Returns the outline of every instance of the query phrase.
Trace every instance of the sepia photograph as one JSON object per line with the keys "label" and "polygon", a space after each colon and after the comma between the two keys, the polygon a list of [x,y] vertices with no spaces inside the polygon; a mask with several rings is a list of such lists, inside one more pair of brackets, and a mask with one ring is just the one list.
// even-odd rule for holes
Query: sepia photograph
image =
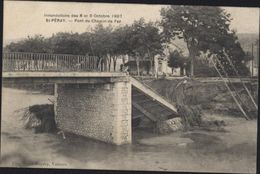
{"label": "sepia photograph", "polygon": [[193,5],[144,4],[118,3],[27,1],[3,1],[3,33],[2,62],[0,168],[38,168],[139,171],[235,173],[257,173],[258,94],[259,54],[259,7],[244,7]]}

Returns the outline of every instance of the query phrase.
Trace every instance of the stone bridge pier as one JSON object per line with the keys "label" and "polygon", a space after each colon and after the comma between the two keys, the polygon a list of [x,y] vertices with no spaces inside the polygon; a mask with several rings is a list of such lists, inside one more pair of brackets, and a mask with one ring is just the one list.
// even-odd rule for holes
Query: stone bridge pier
{"label": "stone bridge pier", "polygon": [[63,131],[73,133],[105,142],[120,145],[130,143],[132,142],[132,119],[145,118],[156,124],[159,120],[173,118],[178,116],[177,110],[173,104],[162,97],[162,96],[152,89],[136,79],[123,73],[111,72],[21,72],[3,72],[3,83],[40,84],[55,84],[55,100],[54,105],[55,121],[58,128]]}
{"label": "stone bridge pier", "polygon": [[97,76],[94,83],[55,83],[55,104],[54,108],[55,114],[55,120],[58,128],[62,130],[98,140],[109,143],[119,145],[131,143],[132,139],[131,112],[131,84],[127,76],[118,79],[106,82],[100,78],[99,81]]}

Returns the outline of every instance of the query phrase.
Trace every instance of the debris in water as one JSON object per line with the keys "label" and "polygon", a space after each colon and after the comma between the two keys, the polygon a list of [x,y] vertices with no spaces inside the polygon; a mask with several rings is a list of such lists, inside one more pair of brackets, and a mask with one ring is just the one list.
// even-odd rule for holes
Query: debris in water
{"label": "debris in water", "polygon": [[27,129],[32,129],[37,133],[49,132],[48,133],[56,132],[57,129],[56,126],[54,118],[54,105],[52,104],[44,104],[42,105],[34,105],[23,109],[24,112],[22,116],[22,120],[24,121],[24,127]]}
{"label": "debris in water", "polygon": [[192,85],[193,81],[191,80],[184,79],[184,80],[178,83],[176,87],[176,99],[178,112],[182,119],[182,122],[185,130],[191,128],[189,127],[200,126],[201,122],[202,122],[201,117],[202,114],[201,109],[200,107],[192,102],[190,102],[194,100],[193,99],[192,95],[190,95],[194,89]]}
{"label": "debris in water", "polygon": [[157,124],[157,128],[159,133],[164,134],[177,131],[182,130],[183,130],[183,128],[182,119],[180,117],[176,117],[176,118],[169,119],[164,121],[159,121]]}
{"label": "debris in water", "polygon": [[222,127],[225,126],[225,122],[223,120],[221,121],[213,120],[215,121],[208,121],[202,120],[203,116],[203,114],[201,106],[194,95],[195,93],[196,95],[196,88],[192,85],[197,81],[191,80],[193,79],[188,80],[184,79],[184,81],[179,82],[179,83],[176,88],[176,99],[178,112],[181,117],[184,130],[190,130],[194,128],[201,128],[214,131],[218,131],[223,130]]}
{"label": "debris in water", "polygon": [[65,139],[66,139],[65,133],[62,131],[60,131],[56,134],[60,135],[61,134],[64,140]]}

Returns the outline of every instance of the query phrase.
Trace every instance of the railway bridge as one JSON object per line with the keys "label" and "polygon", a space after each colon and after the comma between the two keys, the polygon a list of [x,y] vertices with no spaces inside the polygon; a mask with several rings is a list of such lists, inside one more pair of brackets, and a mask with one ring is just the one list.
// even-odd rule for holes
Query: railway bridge
{"label": "railway bridge", "polygon": [[4,53],[2,58],[3,62],[3,66],[2,79],[3,83],[27,83],[25,84],[35,83],[54,84],[54,90],[55,100],[54,105],[55,121],[58,128],[62,130],[102,141],[118,145],[132,143],[132,122],[141,118],[146,118],[156,125],[159,120],[176,117],[178,116],[177,111],[173,103],[172,103],[141,82],[125,73],[121,72],[112,72],[108,71],[107,64],[101,63],[105,61],[93,56],[56,54],[35,53]]}

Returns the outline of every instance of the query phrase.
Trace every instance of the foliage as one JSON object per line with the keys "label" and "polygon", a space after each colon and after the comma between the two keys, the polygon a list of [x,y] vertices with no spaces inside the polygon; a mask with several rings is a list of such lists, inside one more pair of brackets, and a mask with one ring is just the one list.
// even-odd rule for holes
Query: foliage
{"label": "foliage", "polygon": [[204,52],[208,51],[212,54],[217,54],[221,57],[221,61],[230,76],[233,73],[223,55],[224,48],[236,67],[240,72],[241,75],[247,75],[245,64],[242,62],[246,60],[245,55],[239,43],[235,32],[230,30],[231,15],[224,10],[218,7],[200,6],[171,6],[164,8],[162,8],[161,12],[162,20],[161,24],[163,28],[163,36],[165,41],[169,42],[173,39],[177,38],[182,39],[187,43],[187,48],[188,48],[191,60],[191,74],[193,74],[193,66],[195,57],[198,56],[200,51]]}
{"label": "foliage", "polygon": [[186,66],[185,65],[186,61],[184,57],[185,56],[183,56],[176,50],[174,50],[174,51],[170,53],[168,62],[168,66],[172,68],[177,68]]}
{"label": "foliage", "polygon": [[32,52],[45,53],[49,52],[50,48],[50,46],[48,42],[46,40],[42,35],[36,35],[33,37],[28,36],[27,38],[20,41],[16,43],[13,42],[6,46],[5,50],[12,52]]}
{"label": "foliage", "polygon": [[144,19],[142,18],[139,20],[134,22],[132,26],[130,26],[130,31],[128,33],[128,37],[127,42],[128,48],[127,48],[129,53],[134,54],[132,55],[138,54],[141,56],[145,56],[147,53],[149,57],[153,57],[154,55],[162,53],[161,35],[159,34],[159,30],[155,25],[153,22],[145,23]]}
{"label": "foliage", "polygon": [[90,49],[89,49],[88,45],[85,44],[83,38],[77,33],[58,33],[49,38],[50,39],[46,39],[51,46],[51,51],[52,53],[65,54],[84,54],[88,53]]}
{"label": "foliage", "polygon": [[23,40],[16,43],[12,43],[6,46],[4,49],[10,52],[26,52],[49,53],[63,54],[86,55],[96,55],[99,59],[98,63],[104,64],[108,64],[109,69],[112,62],[113,62],[115,70],[117,58],[122,55],[128,54],[135,57],[138,55],[139,57],[147,55],[153,60],[154,55],[162,52],[161,39],[159,32],[159,30],[153,22],[146,23],[143,18],[138,21],[135,21],[132,25],[128,25],[122,26],[118,28],[114,28],[111,26],[104,27],[102,24],[97,24],[91,32],[77,33],[61,32],[54,34],[49,38],[45,38],[41,35],[37,35],[33,37],[29,37]]}
{"label": "foliage", "polygon": [[135,57],[136,61],[138,74],[139,74],[139,59],[142,57],[148,57],[150,61],[149,71],[152,67],[155,54],[162,54],[163,49],[162,44],[162,40],[158,27],[156,27],[154,23],[151,22],[147,23],[145,21],[142,17],[140,20],[134,22],[131,26],[127,28],[126,45],[127,45],[126,50],[127,53],[132,56]]}
{"label": "foliage", "polygon": [[112,51],[112,42],[111,44],[112,32],[113,28],[111,26],[105,27],[101,24],[98,24],[94,29],[92,32],[90,40],[92,46],[93,52],[93,54],[101,57],[108,54]]}

